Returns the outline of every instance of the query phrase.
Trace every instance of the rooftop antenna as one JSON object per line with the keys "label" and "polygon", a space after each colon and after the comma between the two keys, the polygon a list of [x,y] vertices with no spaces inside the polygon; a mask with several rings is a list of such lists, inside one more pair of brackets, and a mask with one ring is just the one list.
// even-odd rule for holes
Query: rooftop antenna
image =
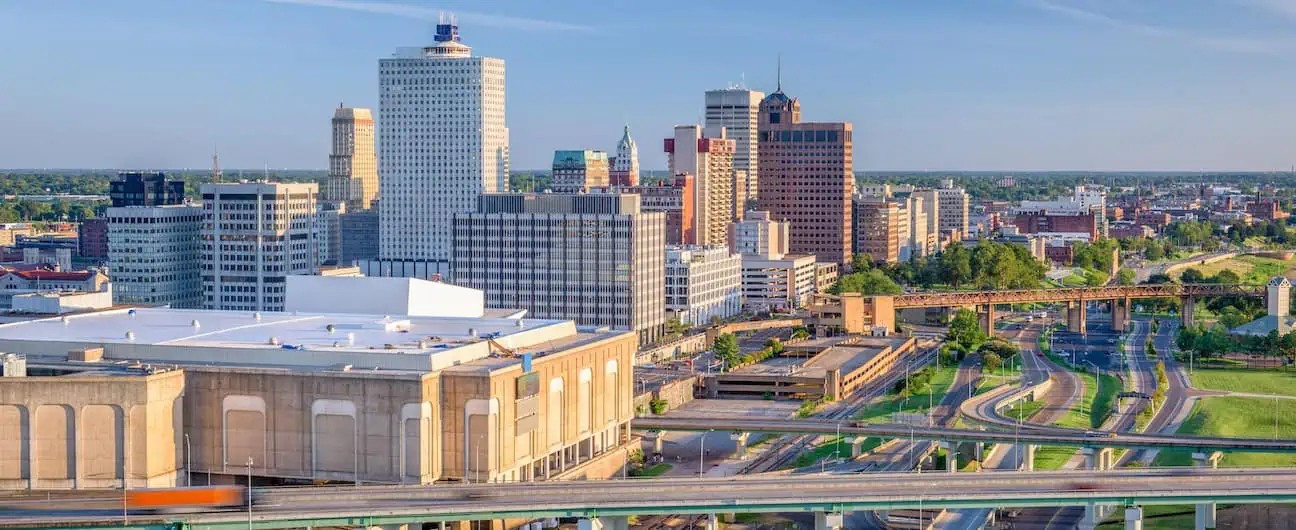
{"label": "rooftop antenna", "polygon": [[776,84],[776,91],[781,92],[781,52],[777,56]]}
{"label": "rooftop antenna", "polygon": [[268,173],[268,164],[267,162],[264,166],[263,175],[263,179],[265,182],[269,182]]}
{"label": "rooftop antenna", "polygon": [[214,148],[212,159],[212,181],[215,183],[221,183],[223,174],[219,162],[219,157],[218,152],[214,146]]}
{"label": "rooftop antenna", "polygon": [[745,89],[747,88],[745,84],[745,72],[741,72],[743,73],[740,73],[740,88]]}

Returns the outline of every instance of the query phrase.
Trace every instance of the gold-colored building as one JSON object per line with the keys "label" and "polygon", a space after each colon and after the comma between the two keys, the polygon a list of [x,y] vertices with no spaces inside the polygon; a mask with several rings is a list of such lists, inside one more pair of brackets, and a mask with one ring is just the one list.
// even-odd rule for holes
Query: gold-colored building
{"label": "gold-colored building", "polygon": [[324,201],[345,202],[349,211],[368,209],[373,201],[378,198],[379,183],[375,145],[375,123],[370,108],[350,108],[339,106],[332,119],[332,149],[329,159],[329,173],[324,186]]}

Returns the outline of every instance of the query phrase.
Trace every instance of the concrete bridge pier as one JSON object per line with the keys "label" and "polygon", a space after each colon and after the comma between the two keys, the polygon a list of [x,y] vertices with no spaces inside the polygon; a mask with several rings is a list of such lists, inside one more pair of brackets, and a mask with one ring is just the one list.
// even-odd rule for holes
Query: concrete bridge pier
{"label": "concrete bridge pier", "polygon": [[750,436],[750,432],[731,432],[730,439],[736,442],[737,449],[737,453],[740,457],[745,454],[745,453]]}
{"label": "concrete bridge pier", "polygon": [[1120,332],[1127,331],[1131,304],[1131,299],[1127,298],[1119,298],[1112,301],[1111,314],[1112,326],[1113,330]]}
{"label": "concrete bridge pier", "polygon": [[719,530],[719,523],[716,514],[712,513],[713,514],[709,514],[704,523],[705,530]]}
{"label": "concrete bridge pier", "polygon": [[1090,503],[1085,505],[1084,510],[1084,514],[1077,528],[1080,530],[1095,530],[1098,525],[1103,522],[1104,516],[1102,513],[1102,506]]}
{"label": "concrete bridge pier", "polygon": [[939,446],[946,451],[946,470],[951,473],[957,472],[958,450],[959,444],[958,442],[940,441]]}
{"label": "concrete bridge pier", "polygon": [[1067,318],[1069,332],[1078,333],[1086,333],[1086,303],[1082,300],[1077,301],[1068,301],[1066,314]]}
{"label": "concrete bridge pier", "polygon": [[1182,325],[1186,328],[1194,325],[1194,315],[1195,297],[1191,296],[1185,296],[1181,298],[1182,304],[1181,311]]}
{"label": "concrete bridge pier", "polygon": [[1106,471],[1111,470],[1114,466],[1114,452],[1112,448],[1098,448],[1086,447],[1081,449],[1084,456],[1086,468],[1095,471]]}
{"label": "concrete bridge pier", "polygon": [[598,517],[582,519],[578,521],[578,530],[629,530],[628,516],[604,516]]}
{"label": "concrete bridge pier", "polygon": [[[1195,526],[1196,530],[1203,530],[1216,528],[1216,503],[1203,503],[1195,505]],[[1222,453],[1217,451],[1207,453],[1197,452],[1192,454],[1195,467],[1209,467],[1213,469],[1217,468],[1219,460],[1222,458]]]}
{"label": "concrete bridge pier", "polygon": [[408,530],[408,525],[404,524],[388,524],[386,525],[372,525],[364,528],[367,530]]}
{"label": "concrete bridge pier", "polygon": [[1143,508],[1136,506],[1126,507],[1125,516],[1125,530],[1143,530]]}
{"label": "concrete bridge pier", "polygon": [[1034,463],[1036,451],[1039,446],[1032,444],[1026,444],[1021,446],[1020,447],[1018,470],[1034,472]]}
{"label": "concrete bridge pier", "polygon": [[848,438],[848,442],[851,446],[850,454],[852,459],[856,459],[863,455],[864,450],[864,446],[868,440],[868,437],[864,436],[856,436]]}
{"label": "concrete bridge pier", "polygon": [[985,442],[974,442],[975,459],[978,463],[976,470],[979,471],[983,470],[983,462],[985,458]]}
{"label": "concrete bridge pier", "polygon": [[980,326],[983,332],[988,336],[994,336],[995,309],[994,304],[986,304],[978,307],[979,319]]}
{"label": "concrete bridge pier", "polygon": [[659,454],[663,452],[664,441],[667,431],[655,431],[653,434],[653,448],[654,454]]}
{"label": "concrete bridge pier", "polygon": [[844,528],[844,518],[842,513],[815,512],[815,530],[840,530]]}

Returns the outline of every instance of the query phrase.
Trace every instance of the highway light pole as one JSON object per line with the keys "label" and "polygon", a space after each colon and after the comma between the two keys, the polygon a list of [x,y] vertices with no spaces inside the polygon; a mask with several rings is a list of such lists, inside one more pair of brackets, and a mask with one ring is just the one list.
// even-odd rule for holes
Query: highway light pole
{"label": "highway light pole", "polygon": [[184,438],[186,454],[185,458],[186,480],[186,485],[191,487],[192,485],[191,447],[189,437],[189,436],[186,432]]}
{"label": "highway light pole", "polygon": [[247,518],[249,530],[252,530],[252,467],[254,463],[253,457],[249,456],[246,462],[247,470],[248,485],[246,493],[247,497],[248,519]]}

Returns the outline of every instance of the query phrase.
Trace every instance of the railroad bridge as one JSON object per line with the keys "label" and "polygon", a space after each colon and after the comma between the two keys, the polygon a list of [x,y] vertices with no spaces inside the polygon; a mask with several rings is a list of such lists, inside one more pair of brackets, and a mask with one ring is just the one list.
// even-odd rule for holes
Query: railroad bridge
{"label": "railroad bridge", "polygon": [[832,295],[816,295],[808,306],[820,324],[839,327],[849,332],[863,332],[872,327],[895,329],[894,309],[937,307],[975,307],[981,318],[982,328],[992,334],[996,305],[1032,303],[1065,303],[1068,330],[1083,333],[1086,329],[1086,303],[1093,301],[1111,301],[1112,328],[1122,331],[1127,329],[1132,300],[1139,299],[1179,297],[1182,301],[1182,319],[1185,326],[1192,325],[1196,300],[1203,297],[1235,296],[1267,297],[1266,285],[1228,284],[1185,284],[1167,283],[1146,285],[1050,288],[1013,290],[947,291],[916,292],[898,295],[863,296],[858,294]]}

